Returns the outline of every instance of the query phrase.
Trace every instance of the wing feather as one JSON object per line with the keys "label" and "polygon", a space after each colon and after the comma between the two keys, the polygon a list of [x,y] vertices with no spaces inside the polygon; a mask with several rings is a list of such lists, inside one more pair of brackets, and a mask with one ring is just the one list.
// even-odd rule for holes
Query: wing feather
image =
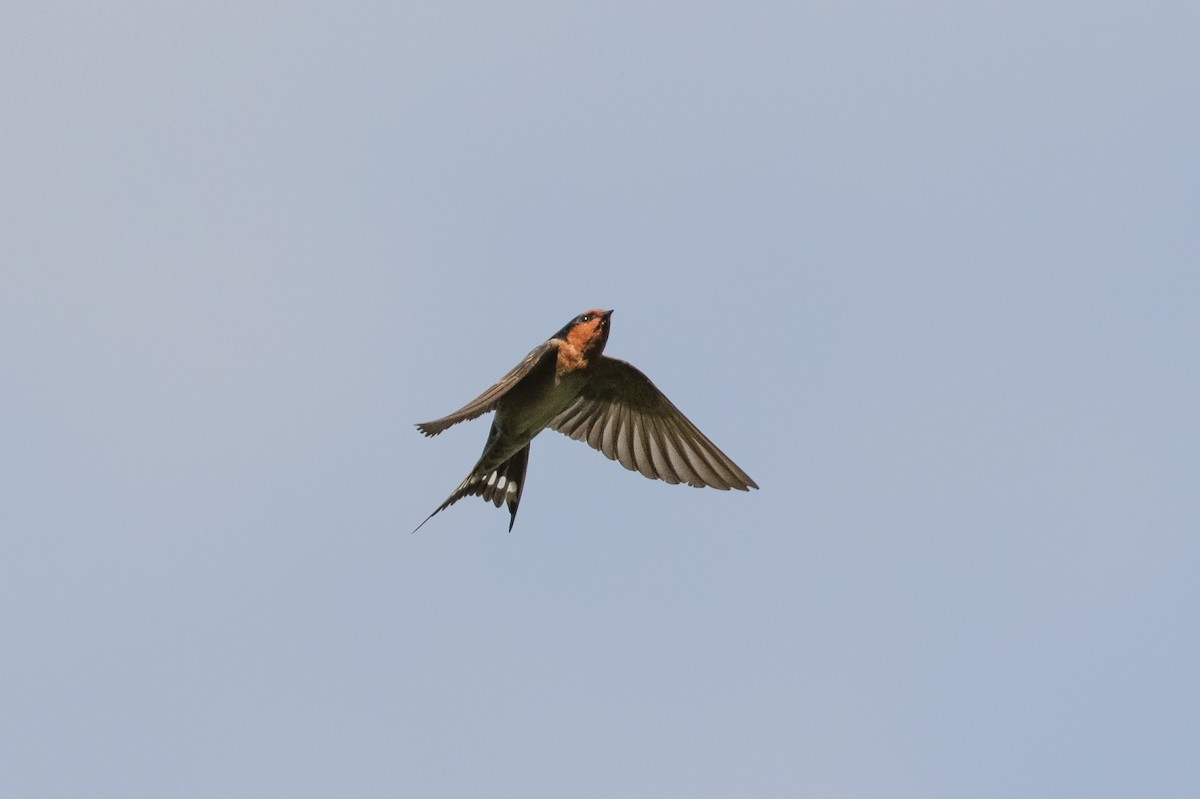
{"label": "wing feather", "polygon": [[637,461],[635,455],[634,443],[637,431],[628,407],[622,406],[617,409],[621,417],[616,444],[616,456],[620,463],[629,470],[637,470]]}
{"label": "wing feather", "polygon": [[635,470],[647,477],[673,483],[685,482],[694,486],[708,486],[724,490],[758,488],[753,480],[732,461],[667,399],[644,374],[628,363],[617,359],[603,357],[590,367],[592,375],[575,401],[550,423],[550,427],[570,437],[584,442],[631,470]]}
{"label": "wing feather", "polygon": [[679,433],[678,427],[671,418],[665,417],[659,420],[663,432],[665,448],[671,461],[672,467],[681,480],[692,486],[701,487],[705,485],[690,462],[694,455],[690,447],[690,442]]}
{"label": "wing feather", "polygon": [[659,419],[654,416],[643,416],[643,422],[647,425],[652,457],[655,470],[658,474],[660,479],[672,484],[677,484],[681,481],[672,468],[666,449],[667,440],[659,427]]}
{"label": "wing feather", "polygon": [[640,416],[630,411],[630,425],[634,432],[634,444],[635,466],[628,468],[633,468],[649,478],[656,479],[657,475],[653,468],[650,452],[649,435],[647,428]]}
{"label": "wing feather", "polygon": [[417,424],[418,430],[427,436],[436,435],[454,424],[472,419],[493,410],[498,402],[519,382],[537,369],[554,368],[558,350],[558,339],[551,339],[533,350],[519,363],[492,386],[472,401],[453,413],[434,421]]}

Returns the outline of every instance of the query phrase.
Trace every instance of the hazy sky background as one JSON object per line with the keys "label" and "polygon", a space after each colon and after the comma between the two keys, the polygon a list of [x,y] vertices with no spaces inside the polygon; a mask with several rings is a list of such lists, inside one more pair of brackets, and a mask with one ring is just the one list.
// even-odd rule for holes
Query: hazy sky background
{"label": "hazy sky background", "polygon": [[[0,795],[15,797],[1117,797],[1197,797],[1200,778],[1200,3],[997,3],[6,3],[0,13],[0,447]],[[535,440],[522,510],[510,535],[505,511],[468,499],[408,534],[462,479],[484,445],[486,419],[425,439],[411,426],[461,406],[582,309],[616,308],[608,353],[634,362],[763,487],[747,496],[652,482],[553,432]]]}

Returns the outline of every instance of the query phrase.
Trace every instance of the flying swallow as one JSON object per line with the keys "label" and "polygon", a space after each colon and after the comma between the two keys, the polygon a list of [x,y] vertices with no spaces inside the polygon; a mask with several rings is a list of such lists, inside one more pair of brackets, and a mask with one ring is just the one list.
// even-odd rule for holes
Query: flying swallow
{"label": "flying swallow", "polygon": [[482,455],[467,477],[422,524],[463,497],[477,495],[497,506],[508,503],[511,531],[520,502],[532,439],[546,427],[585,443],[626,467],[653,479],[724,490],[758,488],[757,484],[688,420],[644,374],[629,363],[602,355],[610,332],[611,310],[593,310],[580,314],[473,401],[446,417],[416,425],[425,436],[434,436],[453,425],[496,411]]}

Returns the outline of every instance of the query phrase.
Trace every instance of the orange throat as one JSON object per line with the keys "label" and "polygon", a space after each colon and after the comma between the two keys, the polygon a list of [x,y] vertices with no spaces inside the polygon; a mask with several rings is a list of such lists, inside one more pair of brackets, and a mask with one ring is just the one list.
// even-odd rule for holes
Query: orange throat
{"label": "orange throat", "polygon": [[559,342],[556,373],[560,375],[587,367],[593,359],[601,354],[607,340],[607,326],[598,318],[587,324],[578,325],[569,331],[565,338]]}

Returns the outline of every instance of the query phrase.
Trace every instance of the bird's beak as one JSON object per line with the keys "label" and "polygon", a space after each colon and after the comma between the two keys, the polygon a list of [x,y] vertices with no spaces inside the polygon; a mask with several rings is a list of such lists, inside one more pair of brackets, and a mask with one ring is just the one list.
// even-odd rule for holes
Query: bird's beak
{"label": "bird's beak", "polygon": [[602,317],[607,320],[612,314],[613,313],[615,309],[612,309],[605,311],[602,313]]}

